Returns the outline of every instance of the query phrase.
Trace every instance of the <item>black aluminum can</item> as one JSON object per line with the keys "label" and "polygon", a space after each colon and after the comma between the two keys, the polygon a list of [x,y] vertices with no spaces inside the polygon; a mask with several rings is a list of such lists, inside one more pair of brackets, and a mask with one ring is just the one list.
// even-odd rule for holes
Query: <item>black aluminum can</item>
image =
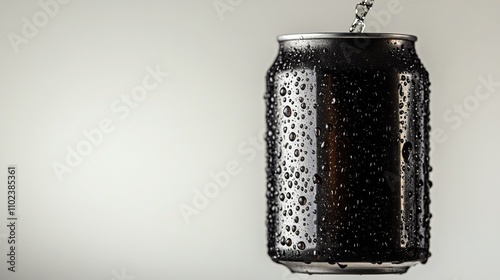
{"label": "black aluminum can", "polygon": [[413,265],[426,262],[429,256],[430,225],[429,196],[430,183],[429,146],[429,81],[428,74],[416,53],[414,36],[397,34],[343,33],[320,33],[316,34],[283,35],[278,38],[280,45],[279,54],[267,75],[266,109],[267,131],[266,137],[267,145],[268,253],[274,261],[285,265],[293,272],[332,274],[339,273],[355,274],[404,273]]}

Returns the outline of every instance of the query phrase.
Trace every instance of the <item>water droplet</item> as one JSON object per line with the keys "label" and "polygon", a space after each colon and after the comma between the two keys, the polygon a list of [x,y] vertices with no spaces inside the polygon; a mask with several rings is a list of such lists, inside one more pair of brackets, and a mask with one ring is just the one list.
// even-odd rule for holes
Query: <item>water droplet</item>
{"label": "water droplet", "polygon": [[297,158],[300,154],[300,151],[297,149],[295,149],[294,154]]}
{"label": "water droplet", "polygon": [[298,201],[300,205],[305,205],[307,203],[307,199],[303,196],[299,197]]}
{"label": "water droplet", "polygon": [[407,142],[403,145],[402,154],[403,158],[405,162],[408,162],[411,154],[413,150],[413,146],[411,142]]}
{"label": "water droplet", "polygon": [[289,135],[289,139],[290,141],[294,141],[296,138],[296,134],[293,132],[292,131]]}
{"label": "water droplet", "polygon": [[280,90],[280,94],[281,96],[285,96],[287,91],[286,91],[285,87],[282,87]]}
{"label": "water droplet", "polygon": [[283,112],[286,117],[290,117],[292,113],[292,111],[290,107],[288,106],[286,106],[283,110]]}
{"label": "water droplet", "polygon": [[398,87],[398,89],[400,96],[403,96],[404,94],[403,88],[401,84],[399,84]]}
{"label": "water droplet", "polygon": [[417,184],[417,188],[419,188],[423,187],[423,180],[419,180],[419,182]]}
{"label": "water droplet", "polygon": [[301,250],[304,250],[306,247],[305,243],[301,241],[297,244],[297,248]]}
{"label": "water droplet", "polygon": [[320,184],[322,182],[322,178],[317,174],[316,173],[313,177],[313,183],[318,184]]}
{"label": "water droplet", "polygon": [[325,127],[329,132],[332,132],[333,130],[333,125],[331,124],[326,124]]}

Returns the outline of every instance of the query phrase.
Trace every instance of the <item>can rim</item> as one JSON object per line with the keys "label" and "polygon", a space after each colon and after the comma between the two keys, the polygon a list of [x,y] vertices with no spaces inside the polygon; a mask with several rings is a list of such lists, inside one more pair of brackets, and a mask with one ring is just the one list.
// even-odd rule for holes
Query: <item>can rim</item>
{"label": "can rim", "polygon": [[417,41],[417,37],[413,35],[394,33],[358,33],[336,32],[320,32],[316,33],[290,34],[284,34],[278,36],[278,41],[281,42],[293,40],[325,39],[339,38],[346,39],[372,39],[395,39],[406,40],[414,42]]}

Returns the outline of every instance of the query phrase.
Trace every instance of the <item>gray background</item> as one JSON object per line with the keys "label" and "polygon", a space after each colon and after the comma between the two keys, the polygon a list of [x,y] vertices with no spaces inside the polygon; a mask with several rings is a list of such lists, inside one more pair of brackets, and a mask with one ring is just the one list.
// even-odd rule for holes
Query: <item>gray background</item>
{"label": "gray background", "polygon": [[[271,279],[275,280],[328,279],[356,279],[360,276],[322,276],[291,275],[285,267],[272,263],[266,254],[264,153],[261,143],[264,120],[264,75],[278,52],[277,34],[322,31],[346,31],[352,20],[356,1],[224,0],[187,1],[73,0],[53,6],[49,16],[36,0],[0,0],[0,234],[0,279]],[[420,37],[416,48],[432,78],[433,173],[431,258],[427,264],[415,267],[403,276],[373,276],[379,279],[499,279],[497,266],[500,261],[499,144],[500,66],[499,1],[444,1],[378,0],[367,20],[370,30],[415,34]],[[18,165],[18,273],[6,271],[6,175],[9,163]],[[86,156],[59,180],[53,167],[56,162],[64,165],[68,151],[87,141],[82,131],[93,131],[105,119],[112,123],[113,131],[105,134]],[[214,181],[210,174],[224,172],[229,164],[238,166],[225,185],[188,219],[182,217],[179,207],[191,205],[196,193]],[[148,76],[148,67],[170,73],[125,116],[115,108]],[[41,26],[23,36],[24,18]],[[230,9],[219,15],[213,4],[227,4]],[[495,81],[489,89],[482,85],[481,78]],[[459,114],[457,106],[463,106],[465,111]]]}

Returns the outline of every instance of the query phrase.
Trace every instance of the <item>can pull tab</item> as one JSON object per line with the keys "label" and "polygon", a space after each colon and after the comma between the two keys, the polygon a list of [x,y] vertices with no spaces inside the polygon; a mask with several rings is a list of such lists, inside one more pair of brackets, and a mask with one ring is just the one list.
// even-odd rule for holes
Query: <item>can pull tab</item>
{"label": "can pull tab", "polygon": [[363,1],[357,4],[355,10],[355,19],[349,30],[352,33],[360,33],[364,31],[365,27],[364,19],[373,5],[374,1],[375,0],[363,0]]}

